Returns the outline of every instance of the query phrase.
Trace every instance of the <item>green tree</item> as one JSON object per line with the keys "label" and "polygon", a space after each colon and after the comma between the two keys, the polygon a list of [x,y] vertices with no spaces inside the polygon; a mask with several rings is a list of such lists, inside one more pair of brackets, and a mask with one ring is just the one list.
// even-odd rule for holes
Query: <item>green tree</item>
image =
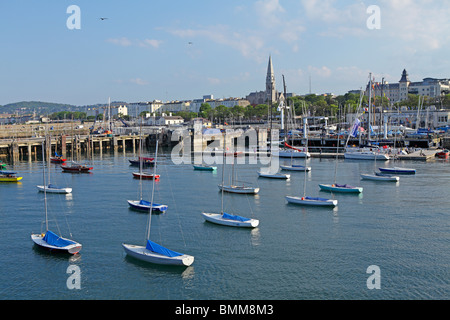
{"label": "green tree", "polygon": [[211,111],[212,109],[209,103],[202,103],[199,109],[198,117],[209,118],[211,115]]}
{"label": "green tree", "polygon": [[236,105],[232,107],[230,111],[233,118],[238,119],[242,119],[240,118],[244,117],[246,109],[245,107],[238,105]]}
{"label": "green tree", "polygon": [[223,105],[220,105],[215,108],[215,116],[218,120],[220,123],[225,122],[226,118],[230,115],[230,109]]}

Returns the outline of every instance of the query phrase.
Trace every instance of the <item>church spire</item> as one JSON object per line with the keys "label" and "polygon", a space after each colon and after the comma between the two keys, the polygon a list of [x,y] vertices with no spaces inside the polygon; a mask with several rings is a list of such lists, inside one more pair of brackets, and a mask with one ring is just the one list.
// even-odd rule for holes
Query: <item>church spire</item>
{"label": "church spire", "polygon": [[272,62],[271,56],[269,54],[269,59],[267,72],[266,83],[266,87],[267,99],[272,102],[276,100],[275,89],[275,79]]}

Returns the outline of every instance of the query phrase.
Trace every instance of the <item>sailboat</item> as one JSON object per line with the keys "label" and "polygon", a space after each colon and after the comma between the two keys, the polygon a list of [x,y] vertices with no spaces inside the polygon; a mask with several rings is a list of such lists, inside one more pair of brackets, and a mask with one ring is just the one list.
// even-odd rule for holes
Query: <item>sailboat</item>
{"label": "sailboat", "polygon": [[[163,204],[159,204],[151,202],[142,199],[142,176],[140,176],[139,186],[140,188],[140,200],[127,200],[128,204],[133,208],[142,211],[150,212],[155,211],[163,213],[164,212],[168,209],[168,206]],[[140,169],[140,173],[142,173],[142,163],[141,161]],[[140,147],[140,151],[141,153],[142,145],[142,141],[141,139]],[[156,165],[154,169],[155,175],[156,173]],[[158,179],[154,179],[154,181],[156,180]]]}
{"label": "sailboat", "polygon": [[[306,190],[307,180],[306,175],[305,173],[304,182],[304,186],[303,195],[302,197],[292,196],[286,196],[285,198],[288,202],[289,203],[302,205],[313,206],[336,206],[338,203],[338,201],[334,199],[329,199],[317,197],[310,197],[306,196]],[[305,133],[307,129],[307,121],[305,121],[304,126],[304,127]],[[305,159],[305,167],[306,165],[306,157]],[[308,137],[307,133],[306,133],[306,137]],[[306,142],[306,145],[308,145],[308,142]]]}
{"label": "sailboat", "polygon": [[[259,187],[254,187],[242,185],[237,185],[235,184],[236,180],[233,173],[232,172],[231,177],[231,181],[229,185],[225,185],[223,180],[222,178],[222,183],[218,185],[219,189],[220,190],[231,193],[246,194],[256,194],[260,191]],[[233,171],[234,173],[234,159],[233,161]],[[226,152],[222,153],[225,157],[226,153]]]}
{"label": "sailboat", "polygon": [[[244,217],[227,213],[224,212],[224,193],[225,189],[223,187],[221,190],[221,213],[209,213],[203,212],[201,213],[205,220],[209,222],[221,225],[235,227],[239,227],[254,228],[259,225],[259,220]],[[224,183],[224,179],[225,157],[225,153],[223,154],[222,177],[222,186]]]}
{"label": "sailboat", "polygon": [[[364,189],[361,187],[352,186],[347,184],[336,184],[336,180],[338,161],[339,138],[340,135],[338,134],[335,168],[334,183],[332,184],[319,184],[319,188],[324,191],[344,193],[361,193]],[[347,140],[345,147],[347,146],[350,136],[356,136],[357,131],[359,127],[359,123],[360,123],[358,119],[356,119],[352,129],[348,135]],[[361,106],[363,94],[361,91],[360,104]]]}
{"label": "sailboat", "polygon": [[[49,168],[48,177],[48,184],[46,185],[37,185],[38,190],[42,192],[53,193],[63,194],[67,194],[72,192],[72,188],[66,187],[61,187],[50,183],[50,170]],[[44,158],[46,153],[44,149],[43,150],[43,156]],[[44,145],[43,143],[43,147],[44,148]],[[52,158],[51,156],[50,159]]]}
{"label": "sailboat", "polygon": [[[409,175],[413,175],[416,173],[416,169],[412,168],[397,167],[395,166],[393,167],[380,167],[379,169],[381,172],[381,174],[396,174]],[[396,140],[397,134],[395,134],[394,139],[394,150],[396,145]],[[394,156],[393,161],[394,159],[394,164],[396,160],[396,156]],[[419,106],[420,104],[420,95],[419,97]]]}
{"label": "sailboat", "polygon": [[[34,243],[38,246],[45,249],[49,250],[53,252],[57,252],[75,254],[79,252],[82,248],[81,244],[75,241],[70,239],[64,238],[49,230],[48,225],[47,203],[46,190],[44,189],[45,216],[46,233],[37,234],[31,234],[31,238]],[[44,155],[43,164],[43,175],[44,185],[46,185],[45,176],[45,157]]]}
{"label": "sailboat", "polygon": [[275,179],[281,179],[288,180],[290,179],[290,175],[281,173],[282,172],[270,173],[269,171],[265,171],[261,170],[257,172],[259,177]]}
{"label": "sailboat", "polygon": [[200,164],[202,165],[193,165],[194,170],[203,171],[213,171],[217,169],[217,167],[215,166],[206,165]]}
{"label": "sailboat", "polygon": [[[374,171],[373,175],[369,173],[360,175],[362,180],[368,180],[386,182],[396,182],[400,181],[398,176],[393,176],[386,173],[378,172]],[[374,161],[374,168],[376,168],[377,155],[373,157]],[[369,106],[371,102],[371,96],[372,92],[370,88],[369,92],[370,96],[369,97]],[[369,83],[371,89],[371,79]],[[377,136],[377,142],[378,140],[378,134]]]}
{"label": "sailboat", "polygon": [[[352,160],[375,160],[373,159],[385,161],[389,160],[389,156],[387,154],[380,152],[379,147],[375,152],[372,147],[364,148],[360,146],[356,148],[352,147],[348,148],[348,139],[345,147],[344,158]],[[373,74],[369,73],[369,93],[368,116],[368,127],[367,129],[369,141],[371,136],[372,128],[372,122],[371,117],[372,111],[372,104],[371,100],[372,94],[372,75]],[[358,108],[358,112],[360,110],[362,101],[361,100]],[[357,116],[356,120],[360,121]],[[358,126],[357,130],[360,128]],[[356,135],[353,136],[356,137]]]}
{"label": "sailboat", "polygon": [[19,182],[23,177],[15,175],[17,174],[17,172],[0,170],[0,182]]}
{"label": "sailboat", "polygon": [[71,156],[71,161],[68,163],[64,163],[60,166],[63,170],[64,172],[77,173],[86,173],[93,169],[93,167],[90,167],[83,164],[81,164],[73,160],[74,147],[73,134],[73,117],[72,119],[72,138],[71,149],[72,147]]}
{"label": "sailboat", "polygon": [[[282,112],[282,120],[284,123],[284,129],[285,133],[284,138],[284,146],[290,148],[291,146],[287,144],[288,140],[289,132],[291,132],[291,136],[293,136],[293,131],[288,131],[288,123],[292,123],[289,121],[287,121],[287,117],[291,118],[293,124],[292,129],[295,125],[294,107],[290,107],[282,101],[280,103],[280,109]],[[306,161],[305,165],[301,165],[295,164],[293,162],[294,155],[298,153],[290,152],[287,154],[290,155],[290,160],[291,160],[289,165],[280,165],[280,170],[291,171],[311,171],[311,167],[306,166]],[[306,153],[300,158],[306,158],[311,157],[305,146]],[[286,97],[286,87],[284,79],[284,75],[283,74],[284,97]],[[283,148],[280,152],[284,154],[287,151]],[[297,158],[301,156],[299,155]],[[281,156],[284,157],[284,155]]]}
{"label": "sailboat", "polygon": [[[146,262],[162,265],[169,265],[190,266],[195,261],[193,256],[177,252],[164,247],[150,240],[151,218],[152,207],[154,194],[154,181],[153,183],[152,194],[152,198],[150,203],[148,224],[147,231],[147,238],[145,246],[121,243],[127,255]],[[156,143],[156,153],[155,160],[157,159],[158,141]]]}
{"label": "sailboat", "polygon": [[50,156],[50,161],[54,163],[62,163],[66,161],[66,159],[61,156],[63,155],[59,155],[56,151],[55,154],[55,155],[51,157]]}
{"label": "sailboat", "polygon": [[[134,178],[147,179],[153,179],[158,181],[160,177],[160,176],[155,173],[156,169],[155,168],[154,173],[147,172],[143,172],[142,169],[145,165],[147,162],[147,164],[151,163],[150,166],[155,166],[157,160],[153,158],[143,157],[142,156],[143,143],[142,134],[142,126],[141,124],[140,133],[139,155],[138,159],[139,163],[139,172],[132,172],[132,174]],[[142,124],[142,120],[141,118],[141,122]]]}

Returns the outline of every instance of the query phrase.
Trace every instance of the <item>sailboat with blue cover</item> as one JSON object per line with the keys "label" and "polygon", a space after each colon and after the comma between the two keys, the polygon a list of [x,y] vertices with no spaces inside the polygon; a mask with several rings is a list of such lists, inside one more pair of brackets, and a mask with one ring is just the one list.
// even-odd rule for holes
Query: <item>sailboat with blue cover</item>
{"label": "sailboat with blue cover", "polygon": [[[147,231],[147,238],[145,246],[122,243],[122,245],[127,255],[146,262],[162,265],[169,265],[190,266],[195,261],[193,256],[177,252],[164,247],[150,240],[151,221],[154,192],[154,181],[153,179],[152,198],[150,204]],[[158,141],[156,143],[156,149],[155,164],[157,159]]]}
{"label": "sailboat with blue cover", "polygon": [[[289,204],[290,203],[299,205],[312,206],[335,206],[338,204],[338,200],[333,199],[329,199],[317,197],[310,197],[306,196],[306,188],[307,182],[306,173],[304,177],[304,182],[303,195],[302,197],[294,196],[285,196],[285,198]],[[306,149],[308,145],[307,125],[307,122],[305,117],[304,128],[306,135]],[[305,159],[305,168],[306,166],[306,157]]]}
{"label": "sailboat with blue cover", "polygon": [[[31,238],[34,243],[38,246],[45,249],[49,250],[53,252],[60,252],[64,253],[75,254],[79,252],[82,248],[81,244],[73,240],[61,237],[49,229],[48,224],[47,204],[46,189],[44,189],[45,216],[45,222],[46,232],[37,234],[31,234]],[[44,181],[44,185],[46,185],[45,178],[45,156],[43,168],[44,174],[43,173]]]}
{"label": "sailboat with blue cover", "polygon": [[[362,193],[364,188],[360,187],[354,186],[347,184],[336,184],[337,172],[338,161],[339,141],[339,133],[338,135],[336,155],[335,165],[334,182],[333,184],[319,184],[319,188],[324,191],[332,192],[345,193]],[[344,151],[347,147],[350,137],[356,137],[359,129],[360,123],[360,119],[356,118],[351,130],[347,137],[347,140],[344,149]],[[358,110],[360,109],[362,101],[363,95],[362,91],[360,97],[360,102]]]}
{"label": "sailboat with blue cover", "polygon": [[[224,212],[224,201],[223,203],[224,195],[224,187],[221,190],[221,213],[209,213],[203,212],[201,213],[205,220],[209,222],[221,225],[235,227],[241,227],[254,228],[259,225],[259,220],[240,216],[231,214]],[[225,156],[225,151],[223,156],[222,175],[222,186],[224,183],[224,178]]]}

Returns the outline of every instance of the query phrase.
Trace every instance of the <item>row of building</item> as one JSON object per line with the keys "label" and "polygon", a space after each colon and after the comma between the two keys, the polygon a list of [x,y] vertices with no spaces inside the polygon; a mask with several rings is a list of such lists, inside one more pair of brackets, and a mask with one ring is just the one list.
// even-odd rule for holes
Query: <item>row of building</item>
{"label": "row of building", "polygon": [[220,105],[230,108],[237,106],[247,106],[251,104],[248,100],[241,98],[215,99],[211,94],[200,99],[181,101],[171,101],[165,102],[157,100],[142,102],[130,103],[122,105],[114,106],[110,108],[106,107],[88,107],[85,111],[87,116],[97,116],[100,114],[109,115],[112,117],[120,115],[127,115],[133,118],[136,118],[143,112],[150,116],[154,114],[165,114],[181,112],[182,111],[199,113],[202,103],[208,103],[213,110]]}
{"label": "row of building", "polygon": [[380,82],[372,82],[372,91],[369,83],[366,88],[366,96],[371,91],[373,96],[384,97],[388,98],[391,103],[394,103],[404,101],[408,99],[408,94],[413,94],[434,99],[438,99],[445,95],[450,93],[450,79],[426,78],[418,82],[414,82],[410,81],[407,71],[404,68],[401,78],[398,83],[389,83],[384,81],[384,79]]}

